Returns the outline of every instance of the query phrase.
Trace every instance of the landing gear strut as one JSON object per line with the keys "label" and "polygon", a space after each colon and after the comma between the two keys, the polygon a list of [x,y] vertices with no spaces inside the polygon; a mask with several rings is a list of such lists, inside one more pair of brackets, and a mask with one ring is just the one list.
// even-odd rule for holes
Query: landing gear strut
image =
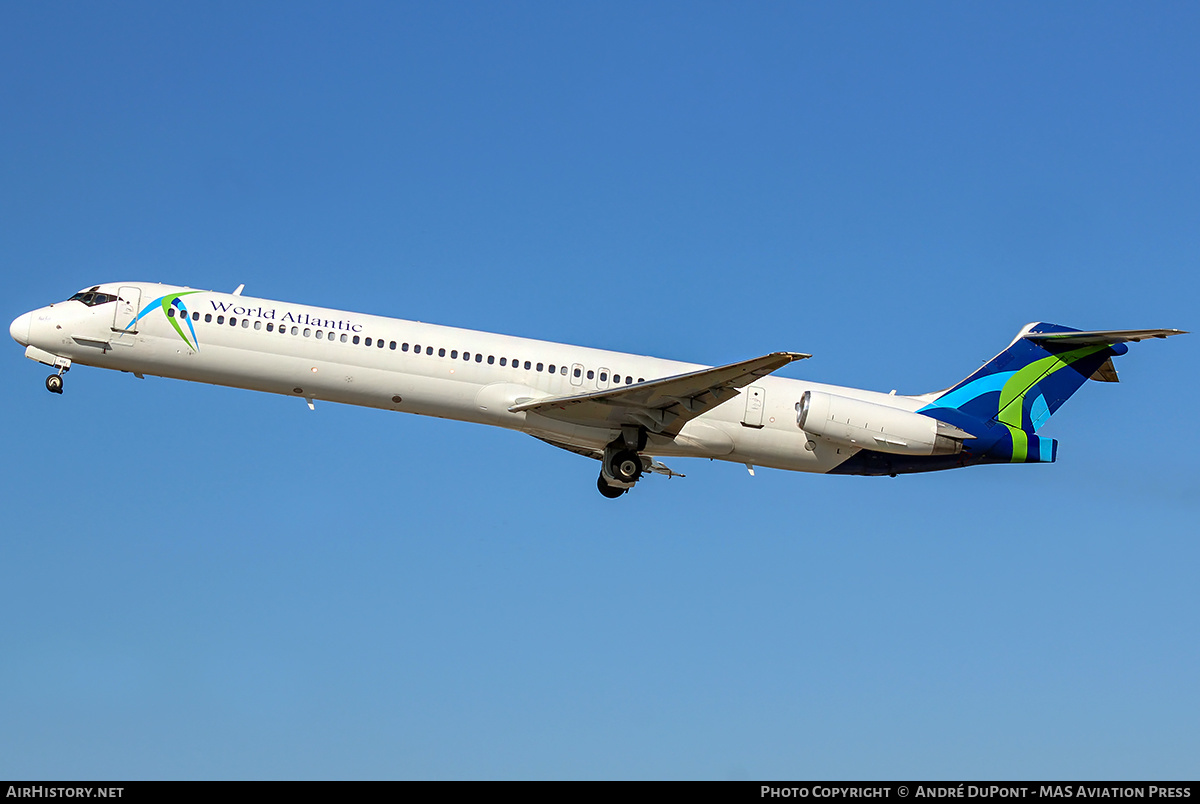
{"label": "landing gear strut", "polygon": [[47,390],[58,395],[63,393],[64,382],[61,371],[59,373],[48,376],[45,382]]}

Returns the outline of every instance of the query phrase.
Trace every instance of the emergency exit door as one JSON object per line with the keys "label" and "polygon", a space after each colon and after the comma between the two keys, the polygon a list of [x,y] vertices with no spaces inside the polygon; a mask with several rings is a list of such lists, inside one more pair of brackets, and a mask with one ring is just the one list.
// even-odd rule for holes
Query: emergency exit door
{"label": "emergency exit door", "polygon": [[761,428],[765,403],[765,390],[761,387],[753,386],[745,389],[746,399],[746,404],[744,416],[742,422],[743,426],[755,428]]}

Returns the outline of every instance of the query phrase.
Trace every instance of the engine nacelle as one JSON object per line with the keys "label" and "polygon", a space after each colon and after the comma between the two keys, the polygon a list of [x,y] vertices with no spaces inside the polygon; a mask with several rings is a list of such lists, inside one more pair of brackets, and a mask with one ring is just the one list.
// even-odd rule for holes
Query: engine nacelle
{"label": "engine nacelle", "polygon": [[962,449],[964,438],[974,438],[961,429],[920,414],[860,400],[843,397],[822,392],[806,391],[796,407],[798,424],[806,433],[824,438],[836,444],[849,447],[903,455],[939,455],[958,454]]}

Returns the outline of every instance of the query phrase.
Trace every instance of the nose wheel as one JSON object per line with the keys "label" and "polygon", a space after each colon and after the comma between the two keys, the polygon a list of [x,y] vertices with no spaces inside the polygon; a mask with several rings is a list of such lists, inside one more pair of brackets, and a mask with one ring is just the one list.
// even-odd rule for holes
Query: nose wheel
{"label": "nose wheel", "polygon": [[59,394],[63,394],[64,381],[61,374],[54,374],[47,377],[45,384],[48,391],[52,393]]}

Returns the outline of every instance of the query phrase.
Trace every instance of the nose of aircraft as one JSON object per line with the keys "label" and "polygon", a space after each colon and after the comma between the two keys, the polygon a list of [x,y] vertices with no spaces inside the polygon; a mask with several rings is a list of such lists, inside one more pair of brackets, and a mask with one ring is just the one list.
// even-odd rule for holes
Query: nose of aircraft
{"label": "nose of aircraft", "polygon": [[10,334],[13,339],[23,346],[28,346],[30,325],[32,316],[31,313],[25,313],[14,320],[10,326]]}

